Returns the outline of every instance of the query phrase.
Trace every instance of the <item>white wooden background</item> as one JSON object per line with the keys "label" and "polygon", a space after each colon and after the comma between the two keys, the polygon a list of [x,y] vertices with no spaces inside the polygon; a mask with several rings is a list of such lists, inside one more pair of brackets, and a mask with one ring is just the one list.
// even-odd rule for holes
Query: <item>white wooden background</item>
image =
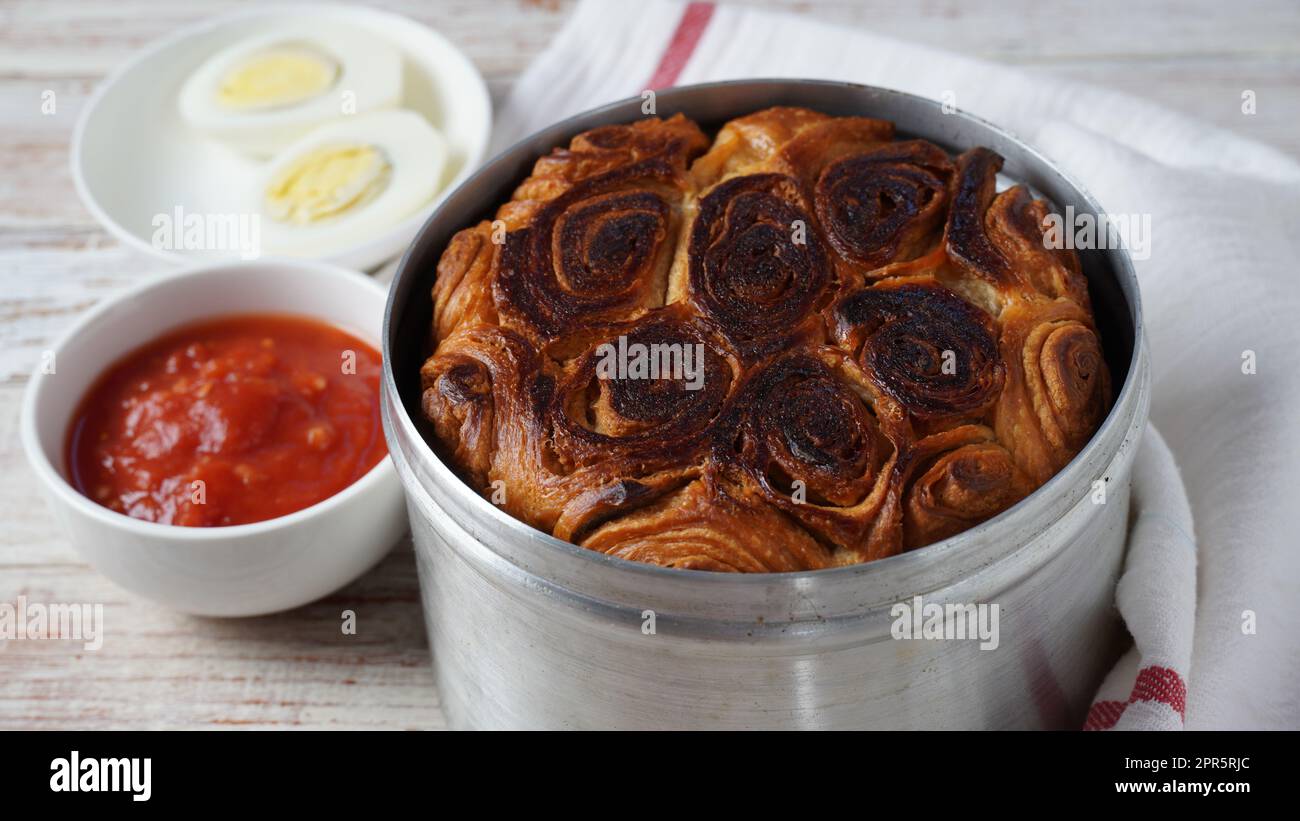
{"label": "white wooden background", "polygon": [[[103,75],[146,43],[185,24],[230,10],[238,4],[213,0],[170,3],[157,0],[0,0],[0,602],[103,602],[106,640],[98,652],[82,652],[79,642],[0,640],[0,728],[337,727],[437,728],[443,725],[424,640],[411,547],[404,543],[370,574],[325,600],[288,613],[247,620],[198,619],[175,614],[124,593],[88,568],[53,527],[20,450],[17,417],[26,376],[54,334],[102,297],[167,265],[116,245],[77,200],[68,172],[68,143],[80,106]],[[1117,87],[1300,154],[1300,3],[1296,0],[1069,0],[1063,3],[1038,0],[835,0],[823,3],[767,0],[757,3],[1062,76]],[[397,0],[379,4],[437,27],[476,61],[498,101],[516,76],[561,26],[571,5],[567,0]],[[357,612],[358,634],[343,637],[338,625],[344,608]],[[1257,116],[1240,117],[1241,90],[1257,92]],[[41,115],[42,91],[56,92],[57,114]]]}

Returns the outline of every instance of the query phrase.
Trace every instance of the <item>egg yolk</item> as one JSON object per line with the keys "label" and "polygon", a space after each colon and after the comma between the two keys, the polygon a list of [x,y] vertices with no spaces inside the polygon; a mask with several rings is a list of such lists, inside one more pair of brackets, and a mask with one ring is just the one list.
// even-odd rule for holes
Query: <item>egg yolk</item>
{"label": "egg yolk", "polygon": [[367,144],[335,144],[316,147],[296,158],[282,169],[270,182],[265,193],[266,211],[272,219],[297,225],[306,225],[321,221],[358,207],[372,200],[388,186],[391,175],[391,166],[385,153],[375,146]]}
{"label": "egg yolk", "polygon": [[223,79],[218,90],[218,103],[226,108],[243,110],[281,107],[297,103],[323,93],[335,83],[338,72],[337,64],[317,51],[303,47],[285,46],[266,50],[251,56],[231,70]]}

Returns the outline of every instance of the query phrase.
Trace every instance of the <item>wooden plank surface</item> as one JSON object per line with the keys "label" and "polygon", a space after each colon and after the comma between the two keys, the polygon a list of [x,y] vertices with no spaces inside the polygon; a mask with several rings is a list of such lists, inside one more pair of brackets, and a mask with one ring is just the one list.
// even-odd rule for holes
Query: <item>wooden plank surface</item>
{"label": "wooden plank surface", "polygon": [[[86,567],[53,527],[20,450],[17,419],[26,377],[53,336],[102,297],[168,266],[116,244],[79,204],[67,168],[68,141],[80,108],[102,75],[148,42],[186,24],[236,8],[238,3],[74,0],[0,1],[0,422],[0,602],[103,602],[106,639],[102,649],[90,652],[64,641],[0,641],[0,728],[221,727],[358,727],[435,728],[443,725],[424,639],[411,547],[405,542],[367,575],[332,597],[288,613],[248,620],[199,619],[174,614],[124,593]],[[922,0],[908,4],[892,0],[767,0],[751,3],[1127,91],[1300,155],[1300,5],[1293,0],[1252,0],[1227,4],[1207,0],[1063,0]],[[566,0],[485,3],[478,0],[401,0],[376,4],[435,26],[466,52],[486,77],[496,101],[561,26],[572,4]],[[357,635],[342,635],[339,621],[345,608],[357,613]],[[1241,116],[1241,93],[1248,88],[1257,94],[1257,115]],[[39,105],[44,91],[55,91],[56,113],[43,116]]]}

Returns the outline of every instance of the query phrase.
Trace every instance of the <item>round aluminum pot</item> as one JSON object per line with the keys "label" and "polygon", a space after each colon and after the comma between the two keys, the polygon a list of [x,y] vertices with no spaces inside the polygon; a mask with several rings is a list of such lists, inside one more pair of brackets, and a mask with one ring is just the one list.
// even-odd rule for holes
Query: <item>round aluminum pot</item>
{"label": "round aluminum pot", "polygon": [[[430,449],[430,428],[420,418],[418,371],[429,347],[432,283],[437,260],[453,232],[493,213],[541,155],[588,128],[637,120],[643,100],[634,97],[558,123],[496,157],[452,194],[430,218],[401,262],[390,293],[384,328],[384,420],[388,444],[406,491],[427,626],[441,702],[454,728],[1058,728],[1080,726],[1093,693],[1123,647],[1124,633],[1112,600],[1125,546],[1131,465],[1148,416],[1150,377],[1135,276],[1127,253],[1110,249],[1080,252],[1118,395],[1114,407],[1093,440],[1066,468],[1025,500],[985,523],[935,545],[867,564],[809,572],[743,575],[667,569],[608,557],[565,543],[508,516],[461,481]],[[875,87],[823,81],[753,80],[682,87],[658,93],[657,114],[682,112],[708,129],[770,105],[801,105],[835,115],[865,115],[893,120],[902,135],[926,138],[954,152],[982,144],[1006,158],[1004,174],[1077,213],[1103,214],[1091,197],[1037,152],[1001,129],[961,112],[946,113],[933,101]],[[997,605],[997,640],[894,638],[915,616],[896,606],[901,602],[926,614],[928,605]]]}

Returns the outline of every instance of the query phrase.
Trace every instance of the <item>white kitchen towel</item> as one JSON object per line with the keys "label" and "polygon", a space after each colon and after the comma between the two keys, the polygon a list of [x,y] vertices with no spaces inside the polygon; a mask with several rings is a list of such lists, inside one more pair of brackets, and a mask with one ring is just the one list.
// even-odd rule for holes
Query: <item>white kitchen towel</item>
{"label": "white kitchen towel", "polygon": [[1188,499],[1173,457],[1159,432],[1154,427],[1147,429],[1134,467],[1130,519],[1129,549],[1116,593],[1117,606],[1134,639],[1134,645],[1106,678],[1089,712],[1083,729],[1181,729],[1184,723],[1188,673],[1192,658],[1196,597],[1196,547],[1192,535],[1192,518]]}
{"label": "white kitchen towel", "polygon": [[1135,469],[1134,517],[1129,552],[1116,600],[1136,644],[1107,680],[1088,719],[1088,727],[1179,727],[1198,728],[1300,728],[1300,423],[1300,330],[1300,164],[1279,151],[1126,95],[990,64],[857,31],[748,9],[647,0],[633,4],[584,0],[551,45],[520,78],[498,115],[497,150],[563,117],[603,103],[678,84],[752,77],[799,77],[845,80],[889,87],[949,102],[1011,130],[1055,160],[1090,189],[1110,214],[1151,214],[1151,255],[1137,263],[1154,364],[1153,420],[1164,439],[1149,430]]}

